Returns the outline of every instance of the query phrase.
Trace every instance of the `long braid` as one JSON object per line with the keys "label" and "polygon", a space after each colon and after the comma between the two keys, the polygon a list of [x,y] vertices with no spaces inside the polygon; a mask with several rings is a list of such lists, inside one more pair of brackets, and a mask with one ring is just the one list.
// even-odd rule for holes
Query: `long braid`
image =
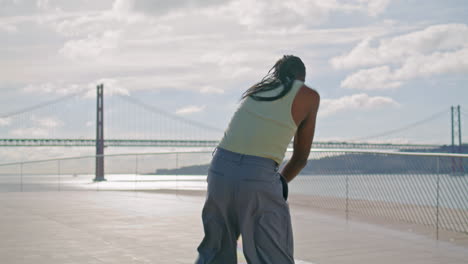
{"label": "long braid", "polygon": [[[259,82],[254,85],[244,92],[241,99],[243,99],[249,96],[255,100],[260,101],[273,101],[283,97],[291,90],[293,82],[298,74],[305,74],[305,67],[300,58],[290,55],[286,55],[279,59],[275,64],[269,71],[265,77]],[[277,88],[282,85],[283,87],[282,91],[278,95],[270,97],[265,97],[256,95],[256,93],[266,91],[272,90]]]}

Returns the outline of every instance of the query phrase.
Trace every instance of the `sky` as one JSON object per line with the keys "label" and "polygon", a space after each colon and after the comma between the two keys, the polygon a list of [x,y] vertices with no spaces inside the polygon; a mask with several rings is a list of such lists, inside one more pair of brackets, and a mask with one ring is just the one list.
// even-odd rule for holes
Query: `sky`
{"label": "sky", "polygon": [[[91,89],[100,83],[105,84],[105,99],[121,95],[134,97],[148,105],[157,107],[171,114],[224,130],[237,106],[241,95],[247,88],[261,79],[279,58],[286,54],[300,56],[307,68],[306,84],[320,92],[321,99],[315,139],[319,141],[348,141],[357,140],[402,143],[425,143],[450,144],[450,106],[462,105],[462,121],[468,119],[468,6],[465,0],[262,0],[174,0],[170,1],[134,0],[67,1],[63,0],[0,0],[0,134],[2,138],[37,137],[83,137],[94,134],[94,109],[83,118],[84,109],[77,107],[68,109],[65,115],[56,109],[19,116],[8,114],[51,99]],[[81,98],[94,106],[94,91]],[[138,132],[120,129],[122,137]],[[417,127],[411,124],[430,118]]]}

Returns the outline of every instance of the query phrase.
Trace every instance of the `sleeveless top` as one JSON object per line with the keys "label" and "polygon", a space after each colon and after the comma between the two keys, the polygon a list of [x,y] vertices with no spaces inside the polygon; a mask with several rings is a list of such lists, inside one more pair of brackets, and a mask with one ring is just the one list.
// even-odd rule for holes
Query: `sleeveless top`
{"label": "sleeveless top", "polygon": [[[297,129],[291,113],[292,104],[295,96],[304,83],[296,79],[292,85],[291,90],[283,97],[274,101],[256,101],[250,97],[244,98],[231,119],[227,129],[224,131],[224,135],[218,145],[220,147],[238,153],[258,156],[273,159],[278,165],[282,163],[287,148]],[[256,95],[270,97],[278,94],[283,90],[282,86],[275,89],[256,93]]]}

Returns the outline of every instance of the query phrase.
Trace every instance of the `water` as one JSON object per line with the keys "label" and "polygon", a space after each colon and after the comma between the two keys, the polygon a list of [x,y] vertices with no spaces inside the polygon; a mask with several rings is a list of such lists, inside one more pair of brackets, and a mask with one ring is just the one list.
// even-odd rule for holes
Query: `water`
{"label": "water", "polygon": [[[363,200],[392,202],[400,204],[406,204],[436,206],[438,202],[441,207],[461,209],[468,210],[468,176],[452,176],[445,174],[431,174],[423,175],[415,174],[411,175],[387,174],[374,174],[372,175],[328,175],[324,176],[310,175],[302,175],[291,182],[289,186],[292,193],[329,197],[346,198],[347,189],[349,198]],[[439,194],[437,191],[439,185]]]}
{"label": "water", "polygon": [[[402,204],[437,206],[437,201],[442,207],[468,210],[468,176],[460,177],[439,174],[413,175],[375,174],[377,175],[328,175],[324,176],[310,175],[300,175],[289,184],[290,193],[336,198],[346,198],[346,193],[350,199],[392,202]],[[205,175],[154,175],[116,174],[106,175],[107,182],[93,182],[94,176],[89,174],[75,175],[65,174],[67,175],[22,175],[0,175],[0,192],[20,191],[97,190],[205,190],[207,186]],[[440,188],[437,194],[437,184]]]}

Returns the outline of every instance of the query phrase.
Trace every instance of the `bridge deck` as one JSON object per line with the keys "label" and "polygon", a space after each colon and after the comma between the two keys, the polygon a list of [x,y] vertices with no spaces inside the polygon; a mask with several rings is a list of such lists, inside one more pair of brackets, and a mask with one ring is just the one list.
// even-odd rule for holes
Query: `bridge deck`
{"label": "bridge deck", "polygon": [[[215,147],[220,142],[216,140],[191,140],[163,139],[159,140],[120,139],[105,139],[104,143],[106,147]],[[312,148],[339,149],[384,149],[407,150],[422,150],[435,149],[441,147],[439,145],[423,144],[397,144],[377,143],[343,142],[314,142]],[[52,146],[56,147],[65,146],[92,147],[96,145],[95,139],[54,139],[50,138],[34,139],[0,139],[0,146],[7,147],[35,147]],[[292,143],[288,147],[293,148]]]}
{"label": "bridge deck", "polygon": [[[12,264],[21,263],[113,263],[192,263],[196,255],[195,249],[202,236],[200,214],[204,196],[198,194],[190,195],[148,192],[78,191],[56,192],[5,192],[0,194],[0,262]],[[332,263],[384,263],[422,263],[426,264],[439,263],[465,263],[468,258],[468,247],[449,242],[437,241],[430,237],[420,235],[400,229],[354,221],[346,222],[342,216],[335,216],[314,210],[303,205],[296,206],[292,201],[291,206],[295,239],[295,256],[298,264],[303,263],[327,264]]]}

